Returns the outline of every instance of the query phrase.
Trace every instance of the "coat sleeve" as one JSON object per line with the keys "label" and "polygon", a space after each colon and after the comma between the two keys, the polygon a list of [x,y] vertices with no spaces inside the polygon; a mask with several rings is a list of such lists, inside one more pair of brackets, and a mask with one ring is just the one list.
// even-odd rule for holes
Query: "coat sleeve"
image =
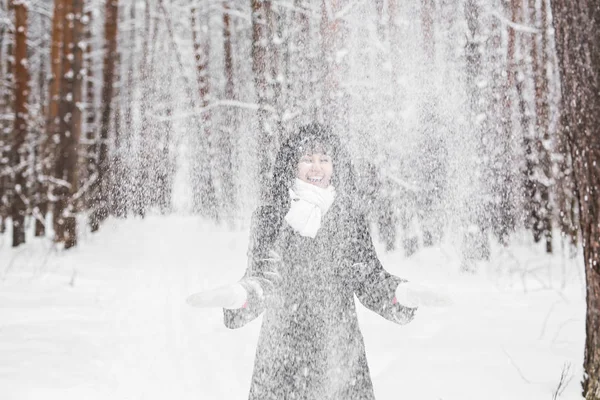
{"label": "coat sleeve", "polygon": [[233,329],[241,327],[258,317],[265,309],[277,291],[281,278],[279,274],[279,267],[281,263],[281,258],[273,249],[273,243],[276,236],[277,224],[273,223],[273,218],[276,218],[273,208],[268,206],[264,206],[257,209],[253,214],[251,221],[250,236],[248,252],[248,264],[244,275],[239,283],[246,289],[248,296],[244,307],[237,309],[224,309],[224,323],[227,328]]}
{"label": "coat sleeve", "polygon": [[417,308],[403,306],[395,301],[395,291],[399,284],[407,281],[391,274],[383,268],[376,254],[365,218],[361,216],[358,222],[353,244],[354,264],[357,279],[355,287],[355,293],[362,304],[366,307],[393,322],[400,324],[406,324],[412,320]]}

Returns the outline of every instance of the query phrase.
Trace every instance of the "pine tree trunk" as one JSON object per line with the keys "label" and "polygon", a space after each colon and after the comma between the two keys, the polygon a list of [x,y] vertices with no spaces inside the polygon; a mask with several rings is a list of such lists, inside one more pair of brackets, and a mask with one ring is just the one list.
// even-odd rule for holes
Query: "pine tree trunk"
{"label": "pine tree trunk", "polygon": [[[234,150],[233,133],[235,130],[235,113],[231,106],[225,110],[225,119],[224,128],[221,130],[218,150],[220,154],[220,161],[217,166],[220,172],[221,187],[223,188],[222,199],[222,207],[229,218],[232,218],[236,203],[236,198],[234,177],[233,173],[234,169],[234,162],[233,158],[235,154]],[[232,46],[232,27],[230,15],[229,16],[230,5],[228,0],[225,0],[223,10],[223,28],[225,68],[225,96],[226,100],[236,100],[235,94],[234,77],[234,64]]]}
{"label": "pine tree trunk", "polygon": [[[109,209],[109,214],[118,217],[122,218],[126,217],[125,194],[125,171],[123,155],[126,153],[128,132],[121,131],[121,95],[123,87],[122,83],[122,63],[123,55],[121,51],[117,51],[114,62],[113,87],[111,111],[111,121],[109,130],[114,138],[113,146],[110,157],[109,166],[109,177],[108,182],[110,182]],[[123,22],[123,15],[121,12],[121,22]]]}
{"label": "pine tree trunk", "polygon": [[[502,48],[502,38],[501,27],[494,18],[494,26],[489,51],[493,52],[492,61],[495,69],[493,72],[491,81],[494,86],[493,100],[490,109],[491,114],[499,114],[495,119],[495,133],[498,138],[500,150],[496,155],[494,173],[492,177],[497,183],[492,191],[500,194],[496,206],[496,212],[494,216],[494,230],[501,243],[507,244],[510,233],[514,231],[516,222],[514,207],[514,184],[515,180],[512,171],[511,159],[512,153],[511,144],[513,140],[512,107],[512,92],[514,85],[515,33],[513,29],[508,29],[508,45],[505,65],[497,49]],[[504,7],[498,7],[504,12]]]}
{"label": "pine tree trunk", "polygon": [[600,7],[596,0],[553,0],[552,5],[563,100],[563,119],[570,147],[580,213],[580,227],[582,233],[587,295],[586,334],[584,365],[583,395],[588,400],[600,400],[600,224],[600,125]]}
{"label": "pine tree trunk", "polygon": [[149,176],[151,165],[149,150],[153,145],[151,138],[151,127],[149,121],[149,105],[151,94],[152,85],[151,81],[152,77],[152,69],[150,65],[151,42],[152,38],[151,33],[151,26],[152,22],[151,13],[151,4],[150,0],[146,0],[144,12],[144,31],[142,43],[142,57],[140,67],[141,86],[140,113],[140,117],[141,123],[139,135],[138,145],[136,149],[135,161],[137,165],[135,176],[133,199],[133,208],[134,214],[143,218],[145,217],[148,205]]}
{"label": "pine tree trunk", "polygon": [[25,143],[28,132],[28,109],[29,75],[27,57],[28,8],[27,3],[15,0],[11,0],[15,18],[15,50],[14,54],[15,60],[14,72],[15,86],[15,115],[12,146],[12,165],[14,176],[14,195],[12,201],[11,213],[13,228],[13,236],[12,247],[25,243],[25,223],[26,205],[25,200],[27,195],[26,188],[25,165],[27,157]]}
{"label": "pine tree trunk", "polygon": [[[130,3],[130,12],[129,16],[130,26],[127,55],[127,67],[126,82],[124,86],[121,90],[121,98],[123,99],[124,117],[124,126],[125,144],[124,148],[126,156],[130,157],[133,153],[133,141],[135,136],[134,115],[134,108],[136,105],[137,78],[140,76],[136,74],[137,37],[139,33],[137,29],[136,2]],[[122,167],[126,169],[121,178],[123,182],[122,193],[123,199],[124,213],[125,217],[131,209],[134,202],[134,197],[131,188],[133,188],[134,182],[133,176],[130,172],[131,161],[122,156]]]}
{"label": "pine tree trunk", "polygon": [[552,253],[553,249],[552,240],[552,221],[553,207],[551,201],[551,195],[553,178],[550,141],[550,116],[548,74],[548,46],[547,5],[546,0],[541,0],[540,10],[535,9],[535,1],[529,0],[534,4],[531,8],[535,16],[534,22],[539,31],[539,44],[537,38],[533,40],[532,60],[534,60],[535,90],[536,120],[536,147],[539,159],[539,172],[543,179],[537,182],[540,194],[540,209],[538,213],[540,217],[538,224],[541,228],[539,234],[540,239],[544,239],[547,253]]}
{"label": "pine tree trunk", "polygon": [[434,62],[435,54],[434,26],[433,21],[435,4],[433,0],[421,0],[421,25],[423,41],[423,45],[426,61],[430,65]]}
{"label": "pine tree trunk", "polygon": [[419,116],[420,133],[419,144],[421,162],[419,166],[422,179],[425,184],[421,191],[419,191],[417,203],[420,208],[418,213],[423,231],[423,246],[435,246],[442,240],[444,215],[439,214],[443,208],[441,201],[445,184],[446,164],[446,148],[442,132],[443,128],[439,121],[439,102],[434,84],[433,76],[435,69],[436,50],[434,18],[435,8],[433,0],[421,0],[421,33],[424,55],[423,62],[424,80],[419,83],[423,86]]}
{"label": "pine tree trunk", "polygon": [[105,43],[103,65],[103,83],[101,101],[102,114],[101,112],[100,141],[98,160],[98,176],[96,181],[92,212],[90,216],[90,225],[93,232],[97,231],[101,223],[108,217],[109,211],[109,186],[110,182],[109,169],[108,142],[111,116],[111,108],[113,96],[113,84],[117,51],[118,11],[118,0],[107,0],[105,14]]}
{"label": "pine tree trunk", "polygon": [[310,91],[311,80],[311,49],[310,20],[305,11],[299,11],[301,4],[301,0],[295,0],[295,6],[297,11],[294,12],[293,23],[297,28],[294,32],[295,35],[291,38],[295,51],[289,50],[290,60],[290,74],[289,78],[290,88],[290,93],[293,97],[293,107],[308,112],[311,106],[309,102],[314,93]]}
{"label": "pine tree trunk", "polygon": [[210,105],[211,97],[211,92],[209,74],[209,63],[210,47],[208,19],[208,12],[202,14],[199,20],[197,8],[192,8],[190,17],[192,30],[195,62],[196,78],[198,89],[199,106],[202,110],[199,120],[199,129],[192,139],[192,148],[198,156],[192,159],[192,210],[212,219],[217,219],[217,203],[215,187],[213,180],[213,169],[212,142],[213,138],[212,111],[206,108]]}
{"label": "pine tree trunk", "polygon": [[59,141],[56,147],[56,160],[54,174],[57,182],[54,191],[56,201],[54,205],[53,222],[55,234],[55,242],[64,243],[66,249],[73,245],[73,238],[75,234],[74,219],[70,204],[72,185],[70,179],[73,172],[69,170],[72,163],[71,156],[74,135],[72,121],[72,115],[74,107],[74,91],[75,79],[79,71],[75,71],[75,21],[75,1],[65,1],[64,16],[62,56],[62,70],[60,90],[59,117]]}
{"label": "pine tree trunk", "polygon": [[97,178],[97,160],[98,146],[96,134],[96,107],[95,103],[94,64],[92,41],[93,36],[92,31],[93,19],[93,12],[90,10],[86,12],[85,38],[86,36],[85,62],[86,68],[86,101],[85,114],[86,118],[85,131],[85,163],[86,167],[85,174],[85,182],[81,183],[88,186],[88,190],[85,191],[85,208],[88,210],[92,208],[92,202],[91,191],[89,187],[93,187],[94,183]]}
{"label": "pine tree trunk", "polygon": [[489,210],[488,199],[488,193],[482,172],[486,167],[487,154],[483,145],[485,135],[489,135],[489,127],[488,118],[481,120],[481,116],[487,114],[486,105],[486,94],[480,84],[483,79],[482,72],[482,44],[485,40],[482,25],[481,16],[483,8],[480,0],[466,0],[464,8],[464,12],[468,30],[467,41],[465,48],[466,70],[466,81],[468,97],[469,111],[468,125],[470,130],[476,137],[477,144],[476,148],[478,163],[471,166],[476,169],[473,173],[473,180],[469,186],[478,189],[469,196],[474,206],[468,218],[462,244],[462,252],[461,269],[465,271],[472,271],[475,267],[475,261],[489,259],[490,253],[490,244],[487,235],[488,227],[486,211]]}
{"label": "pine tree trunk", "polygon": [[[63,40],[63,31],[65,27],[65,0],[55,0],[52,23],[52,33],[50,58],[51,68],[51,75],[49,84],[48,109],[46,120],[46,135],[42,144],[40,151],[43,178],[41,179],[39,191],[41,195],[40,202],[38,206],[41,216],[45,217],[49,209],[48,192],[53,189],[53,185],[49,185],[48,178],[55,175],[53,165],[55,162],[55,147],[57,147],[54,142],[55,135],[59,135],[59,111],[61,87],[62,66],[63,58],[62,54]],[[42,221],[36,220],[36,236],[43,236],[46,232],[45,226]]]}
{"label": "pine tree trunk", "polygon": [[321,119],[329,125],[339,134],[343,137],[348,131],[349,121],[348,97],[341,87],[341,82],[347,74],[347,58],[339,56],[345,53],[345,41],[347,34],[347,27],[343,19],[335,16],[345,5],[343,0],[322,0],[321,5],[321,24],[320,29],[322,44],[322,59],[324,63],[324,74]]}
{"label": "pine tree trunk", "polygon": [[[2,84],[3,86],[1,115],[8,115],[14,112],[14,59],[13,55],[14,45],[14,28],[12,24],[7,24],[6,29],[3,34],[2,41],[6,44],[5,48],[6,50],[3,56],[6,60],[6,69],[2,71]],[[12,135],[14,124],[11,117],[3,117],[0,121],[0,165],[4,170],[9,169],[12,161],[11,157]],[[6,221],[10,214],[12,191],[10,175],[6,174],[0,176],[0,233],[4,233],[6,229]],[[8,0],[6,6],[6,12],[8,16],[12,13],[12,3]],[[0,47],[0,53],[4,50]],[[2,68],[2,64],[0,64],[0,69]]]}
{"label": "pine tree trunk", "polygon": [[272,158],[275,150],[272,144],[274,135],[272,126],[269,123],[269,114],[267,110],[268,100],[267,88],[268,81],[267,76],[269,72],[267,46],[272,40],[268,37],[267,16],[267,7],[271,0],[252,0],[252,69],[254,76],[254,84],[258,106],[258,138],[259,168],[258,174],[259,178],[260,197],[261,203],[267,203],[270,201],[269,196],[269,187],[271,178],[272,164]]}
{"label": "pine tree trunk", "polygon": [[83,50],[79,45],[83,37],[83,0],[72,0],[73,25],[72,28],[72,47],[70,53],[73,57],[72,68],[72,77],[71,92],[72,100],[68,103],[70,118],[68,122],[69,128],[69,135],[65,139],[64,155],[65,159],[64,161],[65,167],[64,176],[69,185],[65,212],[63,238],[65,249],[73,247],[77,244],[76,219],[76,213],[79,209],[77,195],[79,187],[79,178],[78,174],[79,166],[79,145],[81,134],[81,123],[82,115],[80,106],[83,100]]}

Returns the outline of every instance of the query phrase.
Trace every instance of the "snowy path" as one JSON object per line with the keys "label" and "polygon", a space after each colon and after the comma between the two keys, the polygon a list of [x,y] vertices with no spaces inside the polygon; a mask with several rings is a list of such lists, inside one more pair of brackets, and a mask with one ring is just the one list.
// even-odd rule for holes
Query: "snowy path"
{"label": "snowy path", "polygon": [[[0,399],[246,399],[261,319],[235,332],[223,327],[221,310],[192,310],[183,302],[187,294],[238,279],[246,266],[247,231],[229,232],[225,227],[208,227],[198,219],[186,217],[150,218],[146,220],[110,221],[98,235],[84,237],[80,248],[66,254],[49,253],[47,243],[38,240],[25,251],[15,251],[2,244],[0,260]],[[523,291],[522,283],[500,290],[484,272],[476,276],[462,276],[453,272],[453,253],[432,248],[406,261],[401,254],[382,255],[382,260],[389,271],[416,281],[446,286],[454,303],[445,309],[420,309],[416,319],[406,327],[396,326],[359,306],[359,314],[377,400],[419,399],[551,399],[564,363],[571,363],[571,373],[575,375],[560,399],[579,399],[584,336],[584,296],[578,274],[569,272],[567,288]],[[508,273],[496,277],[506,284]],[[558,258],[539,261],[558,264]],[[572,260],[567,268],[578,268]]]}

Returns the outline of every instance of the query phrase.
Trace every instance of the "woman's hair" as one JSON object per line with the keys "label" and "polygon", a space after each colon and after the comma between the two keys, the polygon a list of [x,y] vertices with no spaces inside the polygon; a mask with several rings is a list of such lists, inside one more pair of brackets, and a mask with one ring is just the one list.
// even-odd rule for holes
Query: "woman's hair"
{"label": "woman's hair", "polygon": [[333,171],[331,183],[336,188],[336,200],[345,212],[350,212],[357,203],[357,193],[352,163],[348,152],[338,136],[332,132],[331,128],[317,123],[312,123],[301,127],[284,138],[276,156],[270,188],[269,202],[272,208],[268,215],[259,215],[258,238],[259,246],[267,249],[276,239],[290,206],[289,189],[293,187],[297,172],[297,166],[300,159],[304,154],[323,153],[332,157]]}

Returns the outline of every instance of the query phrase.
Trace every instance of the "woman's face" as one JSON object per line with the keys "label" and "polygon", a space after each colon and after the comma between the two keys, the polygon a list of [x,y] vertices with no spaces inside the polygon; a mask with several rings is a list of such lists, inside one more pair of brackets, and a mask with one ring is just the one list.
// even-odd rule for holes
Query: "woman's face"
{"label": "woman's face", "polygon": [[300,159],[297,168],[297,177],[301,180],[322,188],[328,188],[333,172],[333,165],[331,156],[321,153],[315,153],[313,154],[305,154]]}

